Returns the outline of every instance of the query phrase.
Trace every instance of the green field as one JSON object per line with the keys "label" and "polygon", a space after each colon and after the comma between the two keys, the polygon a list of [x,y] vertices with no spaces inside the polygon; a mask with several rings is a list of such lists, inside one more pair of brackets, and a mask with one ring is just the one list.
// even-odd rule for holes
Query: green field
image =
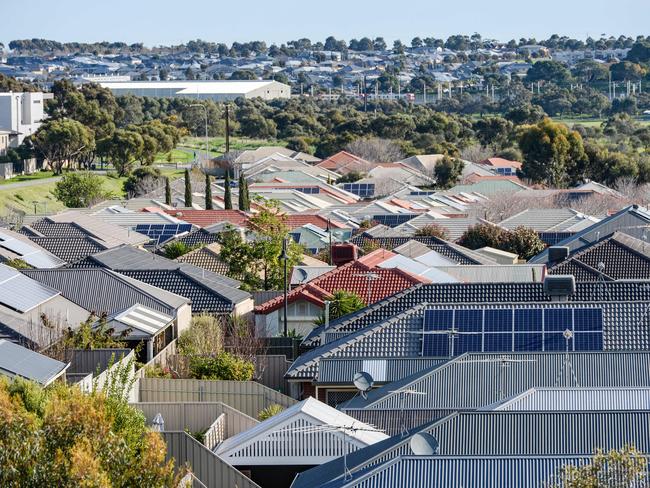
{"label": "green field", "polygon": [[[262,139],[255,139],[235,137],[231,137],[230,142],[230,150],[240,150],[255,149],[260,147],[269,145],[286,147],[286,142],[282,141],[273,141]],[[179,145],[179,147],[184,147],[201,151],[205,151],[205,139],[201,137],[186,137]],[[222,155],[225,151],[225,137],[215,137],[209,138],[208,145],[211,153],[215,155]]]}
{"label": "green field", "polygon": [[[52,172],[40,172],[34,175],[17,177],[11,180],[5,181],[0,186],[0,215],[5,214],[12,208],[30,214],[39,213],[51,213],[66,209],[51,193],[55,186],[56,181],[52,179]],[[113,194],[117,198],[124,198],[122,186],[126,178],[103,175],[104,181],[104,190]],[[183,170],[169,169],[161,169],[162,174],[173,179],[183,176]],[[2,188],[12,183],[23,181],[32,181],[41,180],[38,184],[16,188]]]}
{"label": "green field", "polygon": [[[582,125],[586,127],[600,127],[602,123],[606,121],[606,118],[592,118],[570,117],[557,117],[552,120],[563,123],[568,126],[578,125]],[[646,119],[636,119],[637,122],[642,125],[650,125],[650,120]]]}

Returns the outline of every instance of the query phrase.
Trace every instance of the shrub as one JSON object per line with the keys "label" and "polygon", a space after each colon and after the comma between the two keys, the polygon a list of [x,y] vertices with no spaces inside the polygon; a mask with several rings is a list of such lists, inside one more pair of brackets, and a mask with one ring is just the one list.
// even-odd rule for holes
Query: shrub
{"label": "shrub", "polygon": [[164,367],[159,364],[156,364],[145,367],[144,373],[146,378],[163,378],[172,379],[173,375],[170,369],[166,367]]}
{"label": "shrub", "polygon": [[470,249],[478,249],[486,246],[500,249],[503,241],[505,230],[494,225],[488,224],[478,224],[468,228],[458,241],[459,244]]}
{"label": "shrub", "polygon": [[418,237],[436,237],[441,239],[446,240],[448,236],[446,229],[437,224],[431,224],[423,227],[417,230],[414,235]]}
{"label": "shrub", "polygon": [[191,376],[196,379],[223,380],[248,381],[253,379],[255,369],[253,362],[242,359],[227,352],[222,352],[214,356],[192,356],[189,363]]}
{"label": "shrub", "polygon": [[181,241],[174,241],[164,246],[164,251],[165,257],[172,260],[184,255],[191,251],[193,248],[189,246],[185,243]]}
{"label": "shrub", "polygon": [[27,263],[23,260],[19,258],[13,258],[15,259],[10,259],[6,260],[3,264],[12,267],[16,269],[30,269],[33,267]]}
{"label": "shrub", "polygon": [[259,412],[258,417],[259,420],[262,421],[266,420],[282,412],[285,408],[278,404],[272,404]]}
{"label": "shrub", "polygon": [[87,172],[72,172],[64,175],[60,180],[56,182],[53,192],[54,196],[66,206],[72,208],[78,208],[87,207],[112,196],[103,190],[103,177]]}
{"label": "shrub", "polygon": [[180,354],[187,356],[191,356],[202,355],[206,356],[218,354],[223,351],[223,325],[218,319],[211,315],[207,314],[203,314],[193,317],[189,328],[182,332],[178,340],[178,349]]}
{"label": "shrub", "polygon": [[532,229],[521,226],[513,230],[506,233],[504,237],[503,248],[518,255],[522,259],[528,260],[543,251],[545,247],[544,243],[536,232]]}
{"label": "shrub", "polygon": [[478,249],[487,246],[516,254],[522,259],[528,260],[545,249],[545,245],[536,232],[532,229],[521,226],[511,231],[489,224],[478,224],[469,228],[458,241],[458,243],[470,249]]}

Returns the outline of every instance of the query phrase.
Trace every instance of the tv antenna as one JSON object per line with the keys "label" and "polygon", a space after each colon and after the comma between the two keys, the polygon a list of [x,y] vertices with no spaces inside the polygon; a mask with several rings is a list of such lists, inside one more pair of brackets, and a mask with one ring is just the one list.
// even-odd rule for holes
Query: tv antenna
{"label": "tv antenna", "polygon": [[567,328],[563,331],[563,336],[565,340],[565,353],[563,362],[558,374],[555,385],[556,387],[560,386],[561,378],[564,377],[564,386],[569,387],[569,376],[570,374],[576,387],[580,387],[576,373],[571,361],[569,352],[570,348],[570,342],[574,335],[573,331]]}
{"label": "tv antenna", "polygon": [[611,300],[611,298],[605,277],[606,264],[602,260],[597,264],[596,268],[598,272],[597,286],[597,290],[599,293],[598,299],[603,299]]}
{"label": "tv antenna", "polygon": [[499,392],[498,400],[505,398],[505,393],[504,382],[502,377],[505,370],[510,369],[512,364],[525,363],[534,363],[538,361],[535,359],[520,359],[509,357],[505,355],[501,355],[501,356],[493,358],[473,359],[469,359],[458,361],[458,364],[473,363],[496,363],[499,365],[498,372],[498,394]]}
{"label": "tv antenna", "polygon": [[367,399],[367,394],[372,388],[374,384],[374,380],[370,374],[366,372],[362,371],[355,373],[353,379],[353,383],[364,399]]}
{"label": "tv antenna", "polygon": [[448,352],[450,357],[454,357],[454,344],[459,332],[459,330],[452,325],[450,329],[442,330],[429,330],[407,331],[407,333],[415,334],[428,335],[447,335],[449,343],[448,346]]}
{"label": "tv antenna", "polygon": [[[397,393],[399,396],[399,407],[400,433],[403,439],[408,433],[408,429],[406,425],[405,410],[404,406],[405,400],[407,396],[422,395],[427,395],[427,392],[418,391],[414,389],[405,389],[401,390],[390,390],[389,393]],[[408,412],[411,412],[410,408]]]}
{"label": "tv antenna", "polygon": [[413,435],[409,443],[409,446],[414,455],[419,456],[431,456],[438,453],[439,445],[438,441],[432,434],[425,432],[421,432]]}
{"label": "tv antenna", "polygon": [[355,421],[348,425],[336,425],[332,424],[318,425],[314,425],[285,429],[281,429],[275,432],[279,434],[289,433],[310,435],[315,434],[333,432],[340,432],[343,434],[345,447],[343,451],[343,458],[344,462],[343,471],[344,480],[348,481],[352,478],[352,474],[347,465],[347,459],[350,449],[350,443],[349,436],[361,432],[372,432],[383,433],[384,429],[377,429],[374,425],[365,424],[355,427]]}
{"label": "tv antenna", "polygon": [[381,276],[377,273],[372,272],[368,272],[355,274],[354,276],[362,277],[366,278],[367,282],[366,305],[367,306],[371,304],[372,292],[372,282],[381,278]]}

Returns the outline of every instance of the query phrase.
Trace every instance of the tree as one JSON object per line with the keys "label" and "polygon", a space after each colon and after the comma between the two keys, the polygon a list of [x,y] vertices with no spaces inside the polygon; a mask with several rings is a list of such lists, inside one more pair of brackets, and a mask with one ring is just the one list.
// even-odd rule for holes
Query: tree
{"label": "tree", "polygon": [[[366,305],[362,298],[356,293],[345,290],[335,290],[332,294],[329,307],[329,320],[331,321],[364,308]],[[322,326],[325,322],[324,312],[315,323]]]}
{"label": "tree", "polygon": [[233,209],[232,198],[232,193],[230,177],[230,172],[227,168],[224,183],[224,209],[229,210]]}
{"label": "tree", "polygon": [[172,198],[171,185],[169,177],[165,177],[165,204],[171,206],[172,204]]}
{"label": "tree", "polygon": [[501,117],[495,116],[478,119],[474,124],[474,130],[479,141],[482,146],[485,147],[491,146],[497,149],[501,148],[507,145],[513,126],[511,122]]}
{"label": "tree", "polygon": [[586,157],[581,136],[578,132],[570,130],[563,124],[556,123],[547,118],[535,125],[522,127],[519,136],[519,145],[524,159],[522,169],[526,176],[535,182],[545,182],[556,187],[562,187],[568,183],[578,181],[585,170]]}
{"label": "tree", "polygon": [[178,339],[178,347],[179,353],[185,356],[206,356],[215,355],[223,351],[224,341],[224,325],[219,319],[212,315],[206,314],[193,316],[189,327],[181,333]]}
{"label": "tree", "polygon": [[455,185],[462,174],[464,163],[459,158],[452,158],[448,156],[444,156],[436,165],[434,169],[434,175],[436,179],[436,185],[440,188],[449,188]]}
{"label": "tree", "polygon": [[545,60],[534,63],[527,73],[526,78],[527,82],[544,81],[550,81],[558,84],[567,82],[571,80],[571,74],[567,67],[563,63],[556,61],[550,61]]}
{"label": "tree", "polygon": [[608,488],[641,487],[646,486],[647,480],[647,460],[645,454],[630,446],[626,446],[618,450],[611,450],[606,453],[598,449],[590,463],[582,465],[567,464],[561,468],[548,485],[549,488]]}
{"label": "tree", "polygon": [[79,122],[68,119],[46,120],[31,138],[31,142],[39,155],[47,161],[55,174],[61,174],[64,166],[76,161],[84,151],[92,150],[96,146],[93,134],[89,129]]}
{"label": "tree", "polygon": [[205,176],[205,209],[208,210],[212,210],[213,208],[212,192],[211,183],[211,179],[210,175],[206,173]]}
{"label": "tree", "polygon": [[437,224],[430,224],[420,228],[415,231],[414,236],[419,237],[436,237],[445,240],[449,237],[448,236],[446,229],[441,226]]}
{"label": "tree", "polygon": [[81,208],[88,207],[112,196],[103,189],[104,180],[101,176],[87,172],[76,172],[74,173],[66,173],[60,180],[55,183],[55,187],[52,194],[67,207],[72,208]]}
{"label": "tree", "polygon": [[187,168],[184,175],[184,182],[185,190],[184,201],[185,207],[192,207],[192,194],[191,181],[190,172]]}
{"label": "tree", "polygon": [[124,176],[130,173],[136,160],[141,157],[144,147],[144,142],[143,138],[138,132],[130,130],[117,129],[110,138],[103,142],[102,147],[102,151],[110,160],[120,176]]}
{"label": "tree", "polygon": [[646,40],[634,43],[629,51],[628,51],[626,59],[629,61],[637,63],[646,63],[650,62],[650,41]]}
{"label": "tree", "polygon": [[243,172],[240,172],[239,181],[238,183],[239,189],[238,201],[239,209],[243,211],[250,211],[250,202],[248,188],[248,183]]}
{"label": "tree", "polygon": [[118,386],[86,394],[76,387],[60,383],[44,389],[32,382],[18,378],[10,382],[0,378],[0,462],[4,468],[0,472],[0,486],[83,486],[87,487],[130,486],[175,486],[173,461],[165,462],[166,446],[159,434],[148,429],[144,415],[127,403]]}
{"label": "tree", "polygon": [[128,198],[134,198],[143,196],[157,190],[161,185],[162,176],[159,169],[149,166],[144,166],[134,170],[128,177],[123,184],[123,188]]}
{"label": "tree", "polygon": [[485,247],[500,248],[503,242],[503,237],[506,230],[491,224],[478,224],[469,227],[457,242],[461,245],[470,249],[478,249]]}
{"label": "tree", "polygon": [[394,162],[404,158],[404,154],[399,145],[392,141],[379,138],[369,138],[365,139],[358,139],[346,145],[345,150],[370,162]]}
{"label": "tree", "polygon": [[546,246],[539,236],[537,232],[532,229],[521,226],[504,234],[503,241],[501,244],[501,248],[518,255],[522,259],[528,260],[535,256],[544,250]]}

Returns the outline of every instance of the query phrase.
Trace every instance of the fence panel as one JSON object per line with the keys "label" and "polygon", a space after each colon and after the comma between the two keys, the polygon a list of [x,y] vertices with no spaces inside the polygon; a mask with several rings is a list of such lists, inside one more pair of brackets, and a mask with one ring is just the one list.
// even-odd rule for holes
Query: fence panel
{"label": "fence panel", "polygon": [[261,355],[256,357],[256,378],[262,385],[287,395],[289,391],[288,382],[284,379],[284,375],[289,368],[291,364],[284,355]]}
{"label": "fence panel", "polygon": [[283,394],[252,381],[233,381],[181,379],[141,378],[139,382],[140,390],[140,402],[222,402],[237,410],[255,418],[261,410],[274,403],[288,407],[298,402],[296,400]]}

